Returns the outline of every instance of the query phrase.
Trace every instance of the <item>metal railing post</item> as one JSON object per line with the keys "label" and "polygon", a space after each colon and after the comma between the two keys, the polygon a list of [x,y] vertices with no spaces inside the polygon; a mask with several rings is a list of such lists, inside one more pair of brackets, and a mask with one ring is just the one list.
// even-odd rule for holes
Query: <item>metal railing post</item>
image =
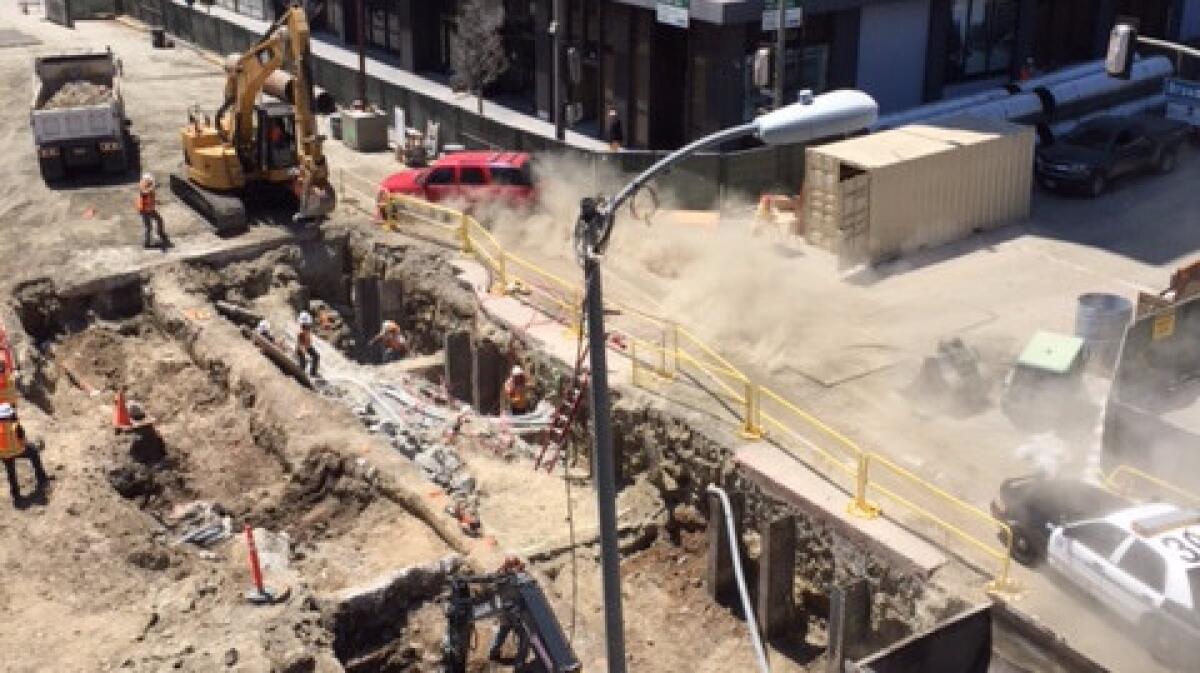
{"label": "metal railing post", "polygon": [[745,379],[744,406],[745,418],[741,432],[742,438],[750,440],[759,440],[764,436],[758,414],[757,388],[750,379]]}
{"label": "metal railing post", "polygon": [[570,305],[569,314],[567,317],[567,333],[571,336],[577,336],[582,332],[583,322],[582,290],[575,290],[573,300]]}
{"label": "metal railing post", "polygon": [[665,379],[673,378],[673,373],[667,367],[668,334],[665,328],[660,332],[659,359],[658,374]]}
{"label": "metal railing post", "polygon": [[868,500],[867,493],[869,482],[869,455],[865,453],[859,453],[856,474],[856,483],[854,500],[848,505],[848,513],[859,518],[872,519],[880,516],[881,511],[878,505]]}
{"label": "metal railing post", "polygon": [[639,371],[636,340],[631,340],[630,345],[631,378],[631,382],[634,387],[639,387],[639,379],[638,375]]}
{"label": "metal railing post", "polygon": [[507,294],[509,284],[508,280],[507,271],[506,254],[503,248],[499,248],[497,254],[497,278],[493,283],[492,294],[502,296]]}
{"label": "metal railing post", "polygon": [[472,243],[469,230],[469,216],[465,213],[459,213],[459,228],[458,232],[460,241],[461,251],[468,254],[473,252]]}
{"label": "metal railing post", "polygon": [[1001,561],[1000,571],[997,577],[986,585],[986,590],[988,594],[1011,597],[1019,593],[1020,588],[1016,581],[1011,578],[1010,574],[1013,544],[1014,542],[1011,527],[1002,524],[1004,530],[1007,534],[1007,552]]}
{"label": "metal railing post", "polygon": [[673,360],[673,373],[677,374],[679,371],[679,324],[673,322],[671,326],[672,352]]}

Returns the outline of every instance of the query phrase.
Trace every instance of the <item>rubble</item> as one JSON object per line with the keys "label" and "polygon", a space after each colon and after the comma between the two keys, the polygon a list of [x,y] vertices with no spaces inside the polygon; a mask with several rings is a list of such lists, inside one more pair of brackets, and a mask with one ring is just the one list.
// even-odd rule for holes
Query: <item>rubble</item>
{"label": "rubble", "polygon": [[84,80],[64,82],[47,100],[41,108],[46,110],[61,109],[82,106],[105,104],[113,98],[113,92],[110,86],[94,83]]}

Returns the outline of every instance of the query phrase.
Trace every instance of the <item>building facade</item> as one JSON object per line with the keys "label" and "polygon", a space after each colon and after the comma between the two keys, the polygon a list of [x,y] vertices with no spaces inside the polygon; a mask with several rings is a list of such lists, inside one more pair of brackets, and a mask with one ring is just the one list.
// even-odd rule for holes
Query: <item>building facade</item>
{"label": "building facade", "polygon": [[[1184,40],[1200,34],[1200,0],[802,0],[803,24],[786,30],[785,97],[791,101],[802,88],[818,92],[852,86],[873,94],[884,113],[1007,83],[1029,68],[1044,71],[1102,56],[1112,23],[1119,17],[1135,19],[1144,34]],[[771,92],[757,90],[751,78],[754,53],[777,42],[776,30],[764,30],[764,0],[687,0],[687,28],[659,21],[658,0],[561,0],[565,13],[561,24],[565,46],[578,50],[581,66],[578,81],[566,84],[567,97],[582,113],[576,130],[598,134],[606,106],[613,105],[622,119],[627,145],[642,148],[668,148],[751,118],[771,102]],[[458,19],[458,0],[361,0],[364,17],[358,17],[358,0],[309,0],[314,28],[330,40],[355,45],[361,20],[371,52],[418,74],[437,79],[449,78],[451,45]],[[487,91],[490,98],[546,119],[552,118],[553,44],[550,32],[553,0],[493,0],[504,5],[508,71]],[[271,13],[278,10],[281,0],[220,0]]]}

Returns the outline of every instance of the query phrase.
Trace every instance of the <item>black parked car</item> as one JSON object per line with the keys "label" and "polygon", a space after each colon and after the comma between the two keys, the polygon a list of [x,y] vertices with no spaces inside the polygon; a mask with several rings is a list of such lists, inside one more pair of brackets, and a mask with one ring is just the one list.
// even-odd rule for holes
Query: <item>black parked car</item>
{"label": "black parked car", "polygon": [[1038,181],[1043,187],[1053,190],[1081,190],[1094,198],[1103,193],[1113,178],[1128,173],[1149,170],[1165,173],[1175,169],[1179,148],[1188,135],[1189,127],[1184,123],[1151,116],[1100,116],[1084,122],[1069,133],[1038,149],[1035,161],[1035,171]]}
{"label": "black parked car", "polygon": [[1009,525],[1013,534],[1013,558],[1024,565],[1032,566],[1044,557],[1051,527],[1086,518],[1095,518],[1131,506],[1128,501],[1100,487],[1078,480],[1051,478],[1032,475],[1005,480],[991,505],[992,515]]}

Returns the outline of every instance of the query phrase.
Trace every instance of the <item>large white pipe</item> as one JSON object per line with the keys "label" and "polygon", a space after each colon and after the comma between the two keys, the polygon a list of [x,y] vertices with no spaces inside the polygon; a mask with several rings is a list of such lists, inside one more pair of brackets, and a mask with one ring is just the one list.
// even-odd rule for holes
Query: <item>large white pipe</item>
{"label": "large white pipe", "polygon": [[1000,88],[962,98],[928,104],[882,117],[872,126],[873,130],[896,127],[912,123],[933,121],[963,114],[967,114],[1013,121],[1032,121],[1047,112],[1040,97],[1032,92],[1039,89],[1045,90],[1054,101],[1056,109],[1091,98],[1100,99],[1143,84],[1148,80],[1168,76],[1174,71],[1171,61],[1162,55],[1135,60],[1129,81],[1110,77],[1105,74],[1101,60],[1069,67],[1016,84],[1018,91],[1010,94],[1008,90]]}

